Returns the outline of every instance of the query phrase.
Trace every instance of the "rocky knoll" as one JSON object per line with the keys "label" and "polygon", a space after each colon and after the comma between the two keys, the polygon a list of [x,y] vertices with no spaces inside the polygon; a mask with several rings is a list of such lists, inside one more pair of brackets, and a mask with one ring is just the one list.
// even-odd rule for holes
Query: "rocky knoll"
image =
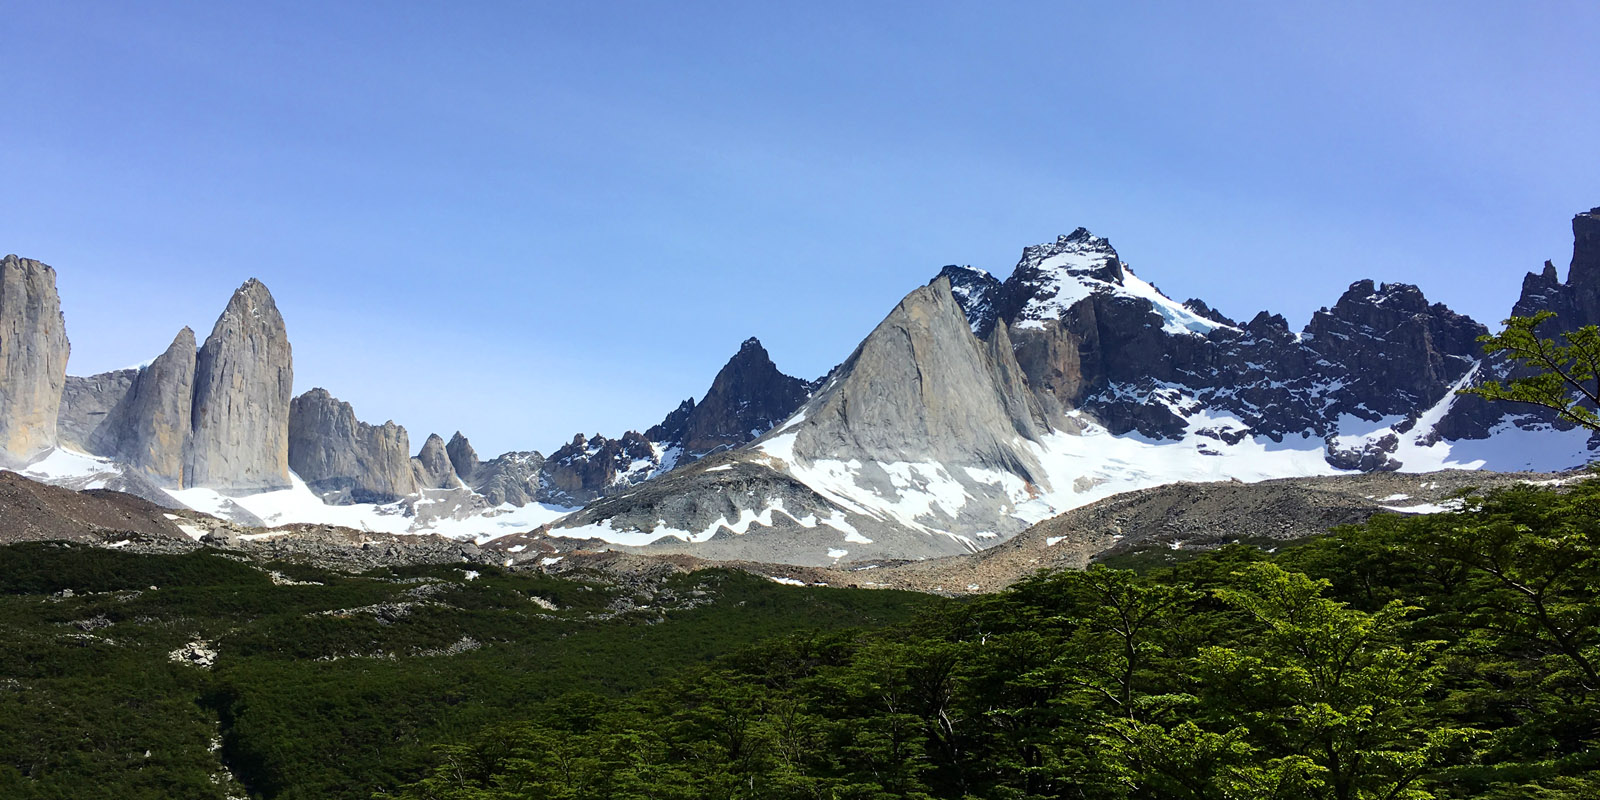
{"label": "rocky knoll", "polygon": [[314,388],[291,401],[289,421],[289,467],[328,503],[389,503],[417,490],[411,465],[409,440],[405,429],[391,421],[375,426],[358,420],[350,404],[338,400],[324,389]]}
{"label": "rocky knoll", "polygon": [[1560,480],[1551,474],[1451,470],[1419,474],[1380,473],[1242,482],[1176,483],[1117,495],[1037,523],[1009,540],[980,552],[911,562],[860,562],[815,578],[833,585],[857,585],[959,594],[995,591],[1042,570],[1080,569],[1100,558],[1143,552],[1178,557],[1240,541],[1269,549],[1283,542],[1321,534],[1338,525],[1361,523],[1380,513],[1426,513],[1448,505],[1461,491],[1499,488],[1523,481]]}
{"label": "rocky knoll", "polygon": [[291,350],[283,320],[266,286],[252,278],[238,289],[197,354],[190,443],[184,485],[248,491],[289,488],[288,433],[293,377]]}
{"label": "rocky knoll", "polygon": [[37,261],[9,255],[0,260],[0,466],[22,465],[56,445],[56,422],[65,384],[65,370],[70,348],[56,288],[55,270]]}
{"label": "rocky knoll", "polygon": [[59,540],[98,543],[113,543],[127,540],[192,545],[192,540],[173,522],[176,517],[168,509],[129,494],[103,490],[81,491],[36,482],[14,472],[0,471],[0,536],[0,544],[28,541]]}

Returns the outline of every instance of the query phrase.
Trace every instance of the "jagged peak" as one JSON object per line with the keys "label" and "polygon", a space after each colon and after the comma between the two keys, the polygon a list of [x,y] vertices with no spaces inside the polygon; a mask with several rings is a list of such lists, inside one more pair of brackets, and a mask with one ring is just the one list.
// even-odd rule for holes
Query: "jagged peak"
{"label": "jagged peak", "polygon": [[1230,327],[1238,327],[1238,323],[1210,306],[1204,301],[1198,298],[1191,298],[1183,302],[1183,307],[1200,316]]}
{"label": "jagged peak", "polygon": [[993,277],[988,271],[968,265],[952,265],[943,266],[934,278],[945,277],[954,281],[959,278],[964,279],[971,278],[984,279]]}
{"label": "jagged peak", "polygon": [[1425,308],[1427,302],[1420,288],[1413,284],[1403,283],[1377,283],[1371,279],[1361,279],[1350,284],[1335,304],[1335,309],[1342,305],[1355,304],[1387,305],[1399,302],[1411,305],[1419,304]]}

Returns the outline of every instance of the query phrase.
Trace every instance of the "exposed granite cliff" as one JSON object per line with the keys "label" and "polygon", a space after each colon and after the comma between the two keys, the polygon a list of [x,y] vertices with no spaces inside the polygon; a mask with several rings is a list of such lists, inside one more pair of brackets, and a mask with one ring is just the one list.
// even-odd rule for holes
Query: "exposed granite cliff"
{"label": "exposed granite cliff", "polygon": [[419,489],[446,489],[459,488],[464,485],[456,474],[449,458],[445,441],[436,433],[428,436],[423,445],[411,462],[415,485]]}
{"label": "exposed granite cliff", "polygon": [[289,464],[291,469],[329,503],[388,503],[412,493],[417,488],[411,464],[409,440],[405,429],[391,421],[375,426],[358,420],[350,404],[337,399],[324,389],[314,388],[291,401],[289,424]]}
{"label": "exposed granite cliff", "polygon": [[56,287],[55,270],[37,261],[9,255],[0,260],[0,467],[18,467],[57,445],[57,419],[65,384],[65,371],[70,349]]}
{"label": "exposed granite cliff", "polygon": [[266,286],[252,278],[237,290],[197,354],[191,432],[184,485],[242,491],[259,491],[289,487],[288,430],[293,378],[291,350],[283,320]]}

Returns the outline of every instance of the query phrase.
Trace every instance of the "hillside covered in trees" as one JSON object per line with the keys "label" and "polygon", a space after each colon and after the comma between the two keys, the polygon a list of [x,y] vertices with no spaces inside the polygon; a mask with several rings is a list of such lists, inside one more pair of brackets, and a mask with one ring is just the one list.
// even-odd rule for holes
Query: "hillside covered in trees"
{"label": "hillside covered in trees", "polygon": [[914,623],[879,631],[822,632],[772,640],[628,697],[576,692],[541,705],[535,713],[440,749],[432,773],[400,794],[432,800],[539,798],[1323,798],[1334,800],[1453,798],[1592,798],[1600,795],[1600,630],[1600,480],[1564,489],[1526,486],[1468,499],[1459,512],[1415,517],[1388,516],[1273,554],[1238,546],[1142,573],[1103,567],[1040,576],[1001,594],[940,606]]}

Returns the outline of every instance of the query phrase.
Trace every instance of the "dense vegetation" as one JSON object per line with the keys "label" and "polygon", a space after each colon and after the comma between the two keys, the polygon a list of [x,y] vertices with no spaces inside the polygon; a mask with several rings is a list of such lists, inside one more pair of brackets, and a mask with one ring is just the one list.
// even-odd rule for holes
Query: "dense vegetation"
{"label": "dense vegetation", "polygon": [[942,608],[912,623],[881,631],[812,633],[770,641],[621,698],[576,691],[541,704],[519,722],[497,725],[438,751],[432,773],[400,794],[430,800],[525,798],[1362,798],[1600,798],[1600,597],[1600,481],[1561,490],[1525,486],[1466,501],[1461,512],[1410,518],[1387,516],[1271,555],[1242,545],[1145,573],[1107,569],[1039,576],[1000,594]]}
{"label": "dense vegetation", "polygon": [[[466,565],[387,569],[356,575],[291,564],[258,565],[213,552],[163,556],[48,543],[0,548],[0,797],[11,798],[647,798],[1539,798],[1557,800],[1600,797],[1600,557],[1600,480],[1563,488],[1521,487],[1467,500],[1461,512],[1419,517],[1389,516],[1272,553],[1240,545],[1167,566],[1137,555],[1123,562],[1145,566],[1037,576],[999,594],[959,602],[895,592],[786,587],[740,572],[712,571],[639,580],[576,579]],[[199,641],[219,654],[212,668],[175,663],[168,654]]]}
{"label": "dense vegetation", "polygon": [[[937,599],[911,593],[788,587],[742,573],[713,571],[643,580],[566,579],[468,564],[392,569],[353,575],[291,564],[254,565],[213,552],[150,556],[60,543],[0,546],[0,798],[271,798],[365,798],[426,776],[434,746],[464,739],[486,726],[533,715],[543,702],[575,689],[616,694],[652,685],[756,641],[797,631],[879,626],[905,621]],[[168,654],[199,640],[219,654],[212,669],[173,662]]]}

